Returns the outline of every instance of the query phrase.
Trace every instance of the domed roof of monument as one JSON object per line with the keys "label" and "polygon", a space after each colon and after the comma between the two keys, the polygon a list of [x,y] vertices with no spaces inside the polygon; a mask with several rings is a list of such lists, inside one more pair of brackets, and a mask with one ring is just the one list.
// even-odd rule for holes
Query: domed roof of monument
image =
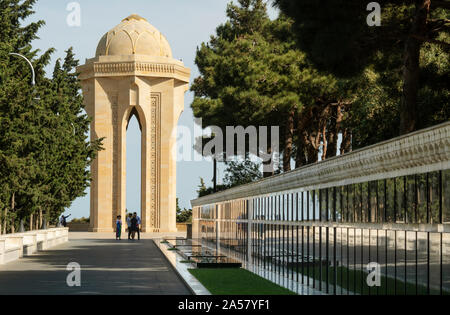
{"label": "domed roof of monument", "polygon": [[134,54],[172,58],[172,52],[169,44],[166,38],[153,26],[145,19],[135,13],[126,18],[118,25],[103,36],[98,45],[96,53],[96,57],[101,56],[124,55],[132,55]]}

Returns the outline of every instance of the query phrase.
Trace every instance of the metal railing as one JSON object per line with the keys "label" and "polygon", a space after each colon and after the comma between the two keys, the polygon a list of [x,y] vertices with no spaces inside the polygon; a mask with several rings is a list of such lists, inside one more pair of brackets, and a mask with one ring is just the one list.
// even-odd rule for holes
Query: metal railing
{"label": "metal railing", "polygon": [[193,201],[193,237],[239,260],[250,270],[260,273],[268,272],[275,276],[271,280],[283,285],[284,282],[308,287],[329,294],[450,294],[450,122],[437,126],[274,177],[201,198]]}

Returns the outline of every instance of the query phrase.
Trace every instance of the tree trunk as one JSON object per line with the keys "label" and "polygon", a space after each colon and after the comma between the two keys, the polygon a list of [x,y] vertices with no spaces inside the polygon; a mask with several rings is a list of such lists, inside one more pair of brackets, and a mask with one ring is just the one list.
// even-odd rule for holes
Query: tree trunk
{"label": "tree trunk", "polygon": [[327,129],[330,118],[330,105],[325,105],[325,107],[321,110],[319,122],[319,128],[321,135],[319,139],[323,140],[322,141],[322,155],[321,159],[324,160],[326,159],[328,148],[328,129]]}
{"label": "tree trunk", "polygon": [[318,160],[318,153],[320,152],[311,145],[308,145],[307,152],[308,165],[309,164],[316,163]]}
{"label": "tree trunk", "polygon": [[7,230],[7,219],[8,211],[7,206],[4,211],[3,229],[3,234],[6,234]]}
{"label": "tree trunk", "polygon": [[[343,137],[343,125],[342,127],[343,117],[344,116],[343,112],[346,108],[346,105],[343,105],[339,104],[337,108],[336,117],[336,156],[337,154],[337,148],[338,136],[340,133]],[[341,149],[340,152],[341,154]]]}
{"label": "tree trunk", "polygon": [[327,140],[327,133],[326,124],[325,124],[322,129],[322,160],[325,160],[327,156],[328,143]]}
{"label": "tree trunk", "polygon": [[406,134],[416,130],[417,126],[418,115],[417,100],[419,87],[420,65],[420,51],[422,42],[413,36],[426,36],[426,27],[428,15],[429,13],[431,0],[415,0],[416,6],[416,13],[410,33],[405,45],[403,72],[403,92],[400,110],[400,134]]}
{"label": "tree trunk", "polygon": [[299,168],[307,164],[307,161],[305,151],[305,145],[303,142],[303,138],[300,134],[298,137],[297,144],[296,159],[295,163],[296,162],[295,168]]}
{"label": "tree trunk", "polygon": [[318,157],[320,145],[320,142],[321,132],[318,132],[314,134],[309,134],[305,142],[306,143],[307,161],[308,164],[316,163],[318,161]]}
{"label": "tree trunk", "polygon": [[288,117],[285,130],[285,143],[283,155],[283,168],[284,172],[287,172],[291,170],[292,147],[293,143],[293,139],[294,121],[295,111],[291,110],[288,115]]}
{"label": "tree trunk", "polygon": [[340,154],[342,155],[344,154],[352,151],[351,141],[352,139],[352,134],[350,129],[348,128],[344,128],[342,134],[342,141],[340,150]]}
{"label": "tree trunk", "polygon": [[34,217],[33,219],[33,214],[30,215],[29,226],[29,230],[32,231],[34,229],[33,225],[33,221]]}
{"label": "tree trunk", "polygon": [[324,112],[320,106],[313,106],[308,108],[303,109],[298,122],[297,132],[299,138],[298,142],[301,149],[297,148],[296,167],[317,162],[320,148],[324,124],[323,116]]}
{"label": "tree trunk", "polygon": [[[15,192],[13,192],[11,200],[11,212],[14,213],[15,207]],[[15,223],[14,216],[11,221],[11,233],[15,233]]]}
{"label": "tree trunk", "polygon": [[296,152],[295,159],[295,167],[296,169],[306,164],[305,146],[303,142],[303,135],[302,137],[303,131],[303,112],[298,112],[295,118],[295,130],[294,132],[296,136],[295,141]]}
{"label": "tree trunk", "polygon": [[38,228],[39,230],[42,225],[42,210],[40,207],[39,212],[39,223],[38,227],[39,226]]}
{"label": "tree trunk", "polygon": [[331,106],[331,116],[329,122],[327,136],[327,149],[326,156],[324,157],[328,158],[335,157],[337,154],[338,129],[338,118],[341,106],[339,105],[335,106]]}

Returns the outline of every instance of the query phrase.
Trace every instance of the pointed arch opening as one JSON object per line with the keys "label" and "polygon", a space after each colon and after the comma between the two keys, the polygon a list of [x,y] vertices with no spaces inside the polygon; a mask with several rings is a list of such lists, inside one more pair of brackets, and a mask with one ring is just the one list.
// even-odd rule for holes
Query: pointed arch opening
{"label": "pointed arch opening", "polygon": [[132,213],[136,212],[142,219],[142,210],[141,205],[143,179],[141,169],[142,171],[142,124],[140,120],[139,114],[135,107],[133,107],[127,120],[126,131],[126,198],[126,209],[128,213]]}

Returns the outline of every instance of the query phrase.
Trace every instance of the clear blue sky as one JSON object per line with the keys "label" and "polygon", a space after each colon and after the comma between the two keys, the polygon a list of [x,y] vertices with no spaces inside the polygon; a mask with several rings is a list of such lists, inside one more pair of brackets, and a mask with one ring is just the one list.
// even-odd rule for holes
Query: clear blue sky
{"label": "clear blue sky", "polygon": [[[226,20],[225,9],[230,0],[131,0],[127,1],[119,0],[81,0],[77,1],[81,6],[81,27],[69,27],[66,22],[69,13],[66,9],[67,5],[73,1],[38,0],[35,9],[36,13],[29,19],[34,20],[41,19],[46,21],[46,25],[39,32],[40,39],[34,42],[34,47],[43,50],[53,46],[57,50],[53,57],[52,64],[48,69],[51,73],[55,59],[64,57],[64,51],[72,46],[77,57],[82,63],[88,58],[94,57],[98,42],[104,34],[131,14],[136,13],[145,18],[165,35],[171,45],[174,57],[178,59],[182,58],[186,66],[192,70],[191,81],[199,74],[194,61],[197,46],[209,40],[210,35],[214,34],[216,27]],[[127,208],[134,211],[140,211],[140,133],[137,121],[133,118],[127,134]],[[199,183],[199,177],[203,177],[207,184],[211,184],[212,172],[212,166],[210,162],[179,162],[177,166],[177,195],[180,199],[181,207],[190,208],[190,200],[196,198],[196,190]],[[85,197],[77,199],[66,213],[70,213],[74,217],[89,217],[89,194]],[[187,92],[185,99],[185,110],[178,124],[193,128],[193,116],[190,106],[193,99],[192,92]],[[276,12],[269,3],[269,12],[272,17],[276,16]],[[219,179],[224,171],[219,170]]]}

